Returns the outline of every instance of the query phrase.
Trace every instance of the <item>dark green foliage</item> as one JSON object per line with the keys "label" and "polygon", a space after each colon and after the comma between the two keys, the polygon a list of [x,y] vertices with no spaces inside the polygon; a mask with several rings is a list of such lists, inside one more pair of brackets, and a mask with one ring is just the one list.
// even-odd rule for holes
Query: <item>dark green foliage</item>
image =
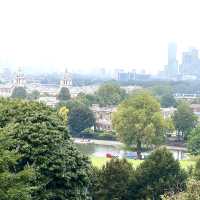
{"label": "dark green foliage", "polygon": [[193,131],[189,134],[187,144],[189,152],[193,155],[200,155],[200,126],[196,127],[195,129],[191,130]]}
{"label": "dark green foliage", "polygon": [[69,89],[65,87],[62,87],[60,90],[59,95],[58,93],[57,99],[60,101],[66,101],[70,99],[71,98]]}
{"label": "dark green foliage", "polygon": [[[94,200],[125,200],[127,197],[127,191],[132,175],[133,177],[134,171],[132,165],[125,160],[113,159],[111,159],[110,162],[107,162],[100,171],[96,171],[97,174],[93,176],[95,181],[95,183],[93,189],[93,196]],[[95,177],[99,177],[97,182],[97,178]]]}
{"label": "dark green foliage", "polygon": [[165,108],[172,107],[176,107],[176,101],[172,94],[166,94],[162,96],[160,101],[161,105],[161,107]]}
{"label": "dark green foliage", "polygon": [[97,103],[97,97],[94,95],[89,94],[79,93],[76,98],[76,102],[77,101],[89,107],[89,106],[93,106],[91,105]]}
{"label": "dark green foliage", "polygon": [[12,98],[25,99],[27,97],[27,93],[25,88],[23,87],[15,87],[12,92],[11,98],[12,96]]}
{"label": "dark green foliage", "polygon": [[21,155],[16,164],[15,168],[19,174],[27,165],[32,166],[36,173],[36,178],[32,185],[36,187],[32,194],[32,199],[37,200],[43,200],[86,199],[86,189],[88,185],[88,171],[89,163],[86,157],[83,156],[75,147],[69,138],[67,128],[51,109],[44,105],[36,102],[26,102],[6,100],[0,100],[0,125],[3,129],[2,132],[5,136],[8,142],[4,148],[7,150],[20,153]]}
{"label": "dark green foliage", "polygon": [[[3,200],[18,200],[16,199],[25,200],[31,200],[31,193],[33,188],[30,185],[30,181],[34,179],[34,174],[33,170],[29,167],[27,167],[19,172],[14,171],[14,167],[19,157],[19,155],[14,152],[7,151],[2,149],[2,145],[6,145],[5,144],[6,140],[2,138],[2,134],[1,133],[0,140],[0,148],[1,146],[0,155],[0,199]],[[2,141],[5,142],[4,144],[2,144]]]}
{"label": "dark green foliage", "polygon": [[108,82],[100,86],[100,87],[96,93],[98,103],[102,106],[117,105],[122,101],[124,100],[127,95],[126,94],[125,90],[120,88],[121,87],[117,84],[112,82]]}
{"label": "dark green foliage", "polygon": [[151,88],[150,89],[155,96],[161,96],[159,97],[164,96],[170,94],[172,94],[173,90],[172,92],[172,87],[168,84],[157,84],[155,85]]}
{"label": "dark green foliage", "polygon": [[37,100],[40,96],[40,92],[36,90],[32,91],[29,95],[28,93],[27,97],[30,101],[31,100]]}
{"label": "dark green foliage", "polygon": [[95,120],[93,112],[87,107],[83,105],[78,105],[80,106],[74,107],[71,109],[70,110],[68,120],[68,124],[70,128],[70,130],[74,133],[79,133],[83,131],[84,129],[89,128],[95,125]]}
{"label": "dark green foliage", "polygon": [[160,149],[156,150],[136,169],[134,178],[131,183],[129,189],[129,199],[139,200],[154,199],[158,200],[162,194],[172,191],[177,192],[185,187],[186,176],[185,172],[181,170],[179,162],[174,159],[172,154],[165,147]]}
{"label": "dark green foliage", "polygon": [[173,116],[173,120],[176,131],[177,129],[178,135],[182,135],[185,138],[187,138],[187,136],[194,127],[196,126],[197,122],[197,116],[195,115],[187,102],[181,101],[177,107],[177,112],[176,110]]}

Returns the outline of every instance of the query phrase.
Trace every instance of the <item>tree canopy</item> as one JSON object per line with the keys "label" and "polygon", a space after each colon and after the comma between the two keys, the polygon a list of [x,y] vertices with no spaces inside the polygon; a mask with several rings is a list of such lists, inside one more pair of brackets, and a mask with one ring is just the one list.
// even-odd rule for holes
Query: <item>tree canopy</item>
{"label": "tree canopy", "polygon": [[15,87],[12,92],[11,96],[12,98],[25,99],[27,97],[27,93],[25,88],[23,87]]}
{"label": "tree canopy", "polygon": [[188,103],[184,101],[181,101],[178,105],[176,110],[173,116],[173,120],[176,131],[177,129],[178,135],[182,135],[185,139],[186,138],[188,134],[189,134],[193,127],[194,128],[196,126],[197,122],[197,117],[193,112]]}
{"label": "tree canopy", "polygon": [[160,106],[157,100],[146,91],[142,91],[137,94],[133,96],[131,96],[126,100],[120,104],[116,112],[113,114],[112,121],[114,127],[120,140],[129,146],[136,145],[137,155],[138,153],[138,158],[141,158],[141,153],[142,145],[150,145],[155,144],[153,145],[159,144],[163,141],[164,137],[165,122],[160,112]]}
{"label": "tree canopy", "polygon": [[175,193],[183,190],[185,186],[186,178],[186,173],[181,169],[178,161],[174,159],[173,154],[165,148],[161,148],[156,150],[136,169],[134,177],[130,184],[129,191],[129,200],[136,199],[155,199],[157,200],[161,198],[161,196],[170,191],[172,191]]}
{"label": "tree canopy", "polygon": [[2,150],[7,150],[10,152],[19,153],[20,155],[15,166],[18,173],[22,172],[27,165],[31,167],[36,171],[35,179],[32,183],[32,186],[36,188],[31,192],[32,199],[36,200],[69,199],[85,199],[87,194],[88,180],[89,161],[76,148],[70,139],[67,128],[63,121],[56,114],[52,109],[42,104],[35,102],[26,102],[10,100],[0,100],[0,122],[1,132],[7,140],[7,143]]}
{"label": "tree canopy", "polygon": [[69,89],[65,87],[62,87],[59,92],[57,98],[59,101],[66,101],[70,99],[71,97]]}
{"label": "tree canopy", "polygon": [[119,85],[115,83],[111,82],[106,83],[102,84],[98,90],[95,94],[97,96],[97,100],[100,105],[102,106],[117,105],[125,99],[126,95],[126,93],[124,89],[121,89]]}
{"label": "tree canopy", "polygon": [[72,107],[69,112],[68,124],[72,133],[79,133],[86,129],[87,128],[89,128],[95,125],[95,118],[93,113],[87,106],[83,105],[78,105],[80,106]]}
{"label": "tree canopy", "polygon": [[175,99],[172,94],[166,94],[162,96],[160,100],[161,106],[161,107],[165,108],[172,107],[176,107],[176,103],[177,104]]}
{"label": "tree canopy", "polygon": [[101,170],[96,171],[97,174],[93,174],[95,175],[91,178],[98,176],[98,180],[95,188],[92,188],[96,191],[93,191],[93,198],[96,199],[110,200],[111,199],[121,200],[125,200],[127,196],[128,188],[129,185],[133,175],[134,175],[134,171],[132,166],[127,160],[123,159],[122,160],[114,158],[115,159],[112,159],[103,166]]}

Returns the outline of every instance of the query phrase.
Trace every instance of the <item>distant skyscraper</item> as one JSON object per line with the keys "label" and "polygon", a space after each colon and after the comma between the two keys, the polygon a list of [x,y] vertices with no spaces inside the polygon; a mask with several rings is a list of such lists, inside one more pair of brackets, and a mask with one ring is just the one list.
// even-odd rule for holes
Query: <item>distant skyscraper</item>
{"label": "distant skyscraper", "polygon": [[180,66],[180,71],[182,75],[192,75],[200,77],[200,61],[198,53],[199,53],[197,49],[193,48],[190,48],[187,52],[183,52],[182,57],[182,64]]}
{"label": "distant skyscraper", "polygon": [[177,55],[177,47],[176,43],[169,43],[168,46],[168,63],[166,67],[165,68],[165,72],[168,77],[172,77],[177,75],[179,71],[178,68]]}

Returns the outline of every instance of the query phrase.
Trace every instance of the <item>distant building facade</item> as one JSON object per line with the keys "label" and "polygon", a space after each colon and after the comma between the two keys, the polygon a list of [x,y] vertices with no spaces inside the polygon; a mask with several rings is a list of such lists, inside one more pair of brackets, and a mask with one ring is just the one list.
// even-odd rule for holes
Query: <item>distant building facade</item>
{"label": "distant building facade", "polygon": [[118,109],[114,106],[105,107],[101,107],[97,104],[93,104],[95,105],[92,105],[91,109],[93,112],[95,116],[96,122],[96,129],[100,131],[111,131],[113,130],[112,125],[112,113],[116,111]]}
{"label": "distant building facade", "polygon": [[14,88],[19,87],[25,87],[26,82],[25,79],[24,74],[23,74],[21,69],[20,68],[16,74],[15,78],[12,83],[6,84],[1,84],[0,87],[0,96],[6,97],[10,97],[12,94],[12,90],[13,92]]}
{"label": "distant building facade", "polygon": [[145,71],[143,71],[140,73],[136,73],[136,71],[137,70],[133,69],[130,71],[126,71],[122,69],[116,69],[115,72],[114,79],[121,82],[125,82],[139,80],[148,80],[150,77],[150,75],[145,73]]}

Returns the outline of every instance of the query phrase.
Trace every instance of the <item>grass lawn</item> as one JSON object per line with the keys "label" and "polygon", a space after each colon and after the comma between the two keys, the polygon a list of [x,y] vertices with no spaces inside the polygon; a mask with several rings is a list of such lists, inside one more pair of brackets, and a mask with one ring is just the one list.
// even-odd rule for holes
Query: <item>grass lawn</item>
{"label": "grass lawn", "polygon": [[[93,165],[99,168],[101,168],[106,162],[110,160],[110,158],[99,157],[91,156],[90,159],[91,157],[91,161]],[[180,163],[182,168],[186,169],[191,166],[194,166],[195,162],[196,161],[188,160],[184,160],[180,161]],[[133,166],[135,168],[140,165],[141,161],[142,162],[144,161],[138,160],[128,159],[128,160]]]}

